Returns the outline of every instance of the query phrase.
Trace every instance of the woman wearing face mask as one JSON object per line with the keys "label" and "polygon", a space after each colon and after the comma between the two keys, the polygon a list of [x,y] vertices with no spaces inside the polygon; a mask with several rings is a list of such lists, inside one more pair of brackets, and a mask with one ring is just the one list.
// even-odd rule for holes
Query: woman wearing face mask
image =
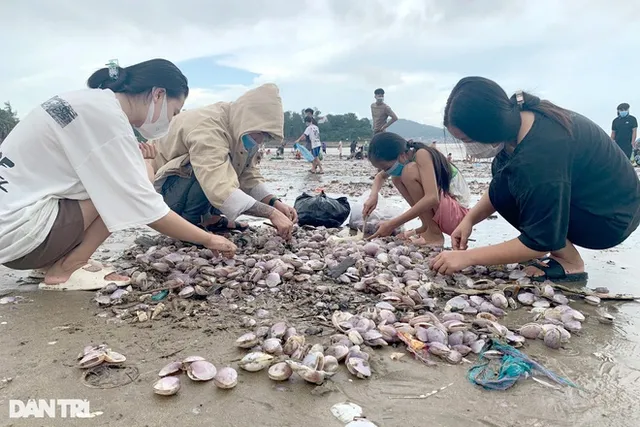
{"label": "woman wearing face mask", "polygon": [[[455,86],[446,104],[444,124],[451,134],[464,142],[468,153],[475,157],[495,157],[492,166],[493,177],[488,191],[452,234],[454,251],[441,253],[432,263],[432,268],[443,274],[450,274],[472,265],[506,264],[534,260],[526,269],[535,281],[548,279],[559,282],[581,282],[587,279],[583,261],[574,245],[592,249],[607,249],[622,243],[640,224],[640,182],[628,160],[603,130],[587,118],[521,91],[510,98],[498,84],[482,77],[466,77]],[[522,233],[518,238],[496,245],[467,250],[467,242],[474,226],[496,211]],[[551,256],[537,260],[547,254]]]}
{"label": "woman wearing face mask", "polygon": [[189,91],[186,78],[174,64],[162,59],[155,59],[124,68],[115,65],[96,71],[88,80],[88,89],[58,95],[46,101],[29,113],[15,128],[3,143],[0,197],[0,264],[19,270],[44,269],[44,285],[59,289],[97,289],[112,281],[127,283],[127,278],[110,274],[108,269],[85,268],[90,257],[112,232],[146,224],[157,231],[174,238],[195,243],[230,256],[235,253],[235,245],[223,238],[206,232],[192,225],[170,210],[153,187],[146,173],[144,159],[133,132],[132,125],[146,138],[156,138],[167,132],[171,118],[181,110]]}
{"label": "woman wearing face mask", "polygon": [[389,236],[395,229],[418,216],[423,224],[420,228],[406,233],[403,237],[420,236],[413,242],[420,245],[441,246],[445,243],[443,233],[451,234],[467,213],[467,209],[457,200],[452,184],[454,177],[461,177],[459,171],[448,162],[442,153],[433,148],[417,142],[408,142],[395,133],[384,132],[374,135],[369,147],[368,157],[374,167],[380,170],[374,180],[370,198],[364,203],[363,217],[369,216],[377,206],[378,194],[386,178],[390,176],[394,185],[409,204],[411,208],[398,217],[380,223],[376,232],[372,237]]}

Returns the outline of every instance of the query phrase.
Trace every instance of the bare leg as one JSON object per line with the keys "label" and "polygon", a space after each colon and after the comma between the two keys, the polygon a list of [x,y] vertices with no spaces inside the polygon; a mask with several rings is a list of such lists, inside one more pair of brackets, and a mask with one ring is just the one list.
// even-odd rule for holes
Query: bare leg
{"label": "bare leg", "polygon": [[[432,220],[436,210],[430,210],[419,215],[422,225],[420,232],[421,238],[415,241],[417,244],[433,246],[443,246],[444,242],[444,237],[438,225]],[[412,163],[404,167],[401,179],[412,200],[416,202],[424,197],[424,193],[417,165]]]}
{"label": "bare leg", "polygon": [[[576,248],[568,239],[565,247],[557,251],[550,252],[550,257],[558,262],[564,269],[566,274],[584,273],[584,262]],[[525,270],[528,276],[536,277],[544,275],[544,271],[534,266],[528,266]]]}
{"label": "bare leg", "polygon": [[[63,283],[69,279],[72,273],[86,265],[89,259],[101,244],[109,237],[110,233],[107,229],[103,221],[98,215],[97,211],[91,200],[79,201],[82,212],[85,228],[84,236],[82,242],[68,254],[51,266],[47,271],[44,282],[49,285],[53,285]],[[113,280],[118,280],[114,276]]]}

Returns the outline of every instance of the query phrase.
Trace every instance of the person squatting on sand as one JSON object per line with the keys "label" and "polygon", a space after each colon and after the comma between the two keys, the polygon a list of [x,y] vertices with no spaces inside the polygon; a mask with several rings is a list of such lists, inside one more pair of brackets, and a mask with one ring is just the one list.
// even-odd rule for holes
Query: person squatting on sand
{"label": "person squatting on sand", "polygon": [[445,243],[443,233],[451,234],[469,211],[465,206],[469,201],[456,195],[468,194],[468,188],[460,172],[436,149],[417,142],[408,142],[399,135],[389,132],[375,134],[369,146],[368,157],[373,166],[380,171],[375,177],[370,196],[363,206],[363,217],[367,217],[375,210],[378,200],[378,194],[385,180],[390,176],[394,185],[412,208],[397,217],[380,223],[376,233],[371,237],[388,236],[397,228],[417,217],[423,222],[421,228],[405,233],[404,238],[420,235],[414,242],[420,245],[441,246]]}
{"label": "person squatting on sand", "polygon": [[133,131],[132,125],[146,138],[160,137],[167,132],[172,117],[179,113],[189,92],[187,79],[174,64],[163,59],[153,59],[123,69],[115,64],[97,71],[87,81],[89,88],[54,96],[30,112],[12,131],[2,145],[2,183],[0,194],[0,264],[17,270],[45,269],[44,280],[45,285],[63,284],[70,289],[100,288],[110,281],[126,281],[125,277],[108,274],[106,268],[95,273],[83,268],[96,250],[113,232],[137,226],[146,225],[173,238],[198,244],[231,257],[237,248],[228,240],[199,229],[172,212],[153,187],[148,178],[142,153]]}
{"label": "person squatting on sand", "polygon": [[247,224],[236,223],[235,219],[241,214],[270,219],[281,237],[290,239],[297,216],[296,210],[285,204],[269,190],[257,166],[257,152],[269,138],[281,143],[283,139],[284,114],[278,88],[271,83],[248,91],[234,102],[220,102],[207,106],[182,112],[172,120],[168,135],[152,142],[157,152],[154,159],[148,162],[155,173],[155,186],[171,209],[193,224],[200,225],[211,231],[227,231],[234,228],[245,229]]}
{"label": "person squatting on sand", "polygon": [[[582,282],[587,279],[583,260],[573,244],[590,249],[607,249],[620,244],[637,228],[640,221],[640,182],[628,158],[600,127],[585,117],[524,92],[518,92],[510,98],[497,83],[482,77],[468,77],[459,81],[452,91],[445,107],[444,125],[453,136],[463,141],[469,155],[478,158],[493,158],[491,186],[452,234],[453,251],[442,252],[432,261],[432,268],[443,274],[450,274],[472,265],[493,265],[532,261],[526,270],[535,280],[572,281]],[[467,242],[474,225],[486,219],[496,211],[521,233],[519,237],[500,244],[467,250]],[[549,258],[536,259],[549,253]]]}

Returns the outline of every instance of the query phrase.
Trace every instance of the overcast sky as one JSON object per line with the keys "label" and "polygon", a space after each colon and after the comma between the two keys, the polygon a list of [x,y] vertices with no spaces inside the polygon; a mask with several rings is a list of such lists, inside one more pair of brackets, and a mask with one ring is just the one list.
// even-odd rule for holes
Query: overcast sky
{"label": "overcast sky", "polygon": [[298,110],[315,105],[324,113],[352,112],[369,117],[374,88],[385,88],[387,101],[400,117],[440,126],[447,94],[461,77],[478,74],[494,79],[509,92],[523,88],[586,115],[608,130],[619,102],[630,102],[633,114],[640,115],[640,1],[634,0],[316,0],[55,0],[3,0],[0,5],[0,26],[4,40],[0,65],[0,100],[10,100],[21,115],[56,93],[84,87],[88,75],[114,57],[124,66],[155,57],[162,57],[176,62],[189,78],[192,91],[186,107],[190,108],[222,100],[232,100],[248,88],[268,81],[279,84],[286,109]]}

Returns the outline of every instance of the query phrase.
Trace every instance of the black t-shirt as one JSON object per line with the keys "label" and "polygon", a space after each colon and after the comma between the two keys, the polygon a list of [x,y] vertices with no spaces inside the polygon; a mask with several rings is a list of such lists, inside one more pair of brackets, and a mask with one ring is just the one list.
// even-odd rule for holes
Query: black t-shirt
{"label": "black t-shirt", "polygon": [[615,140],[617,144],[621,146],[630,147],[632,142],[632,133],[633,129],[638,127],[637,119],[633,116],[629,115],[625,117],[618,116],[614,119],[612,123],[612,129],[615,133]]}
{"label": "black t-shirt", "polygon": [[573,131],[572,137],[556,122],[535,112],[535,119],[531,129],[512,154],[502,151],[494,160],[492,166],[493,178],[488,192],[493,205],[512,224],[517,223],[522,234],[519,238],[525,246],[538,251],[549,251],[558,250],[565,247],[571,209],[576,208],[595,216],[605,218],[624,230],[639,215],[640,197],[640,182],[630,162],[604,131],[590,120],[576,113],[572,113]]}

